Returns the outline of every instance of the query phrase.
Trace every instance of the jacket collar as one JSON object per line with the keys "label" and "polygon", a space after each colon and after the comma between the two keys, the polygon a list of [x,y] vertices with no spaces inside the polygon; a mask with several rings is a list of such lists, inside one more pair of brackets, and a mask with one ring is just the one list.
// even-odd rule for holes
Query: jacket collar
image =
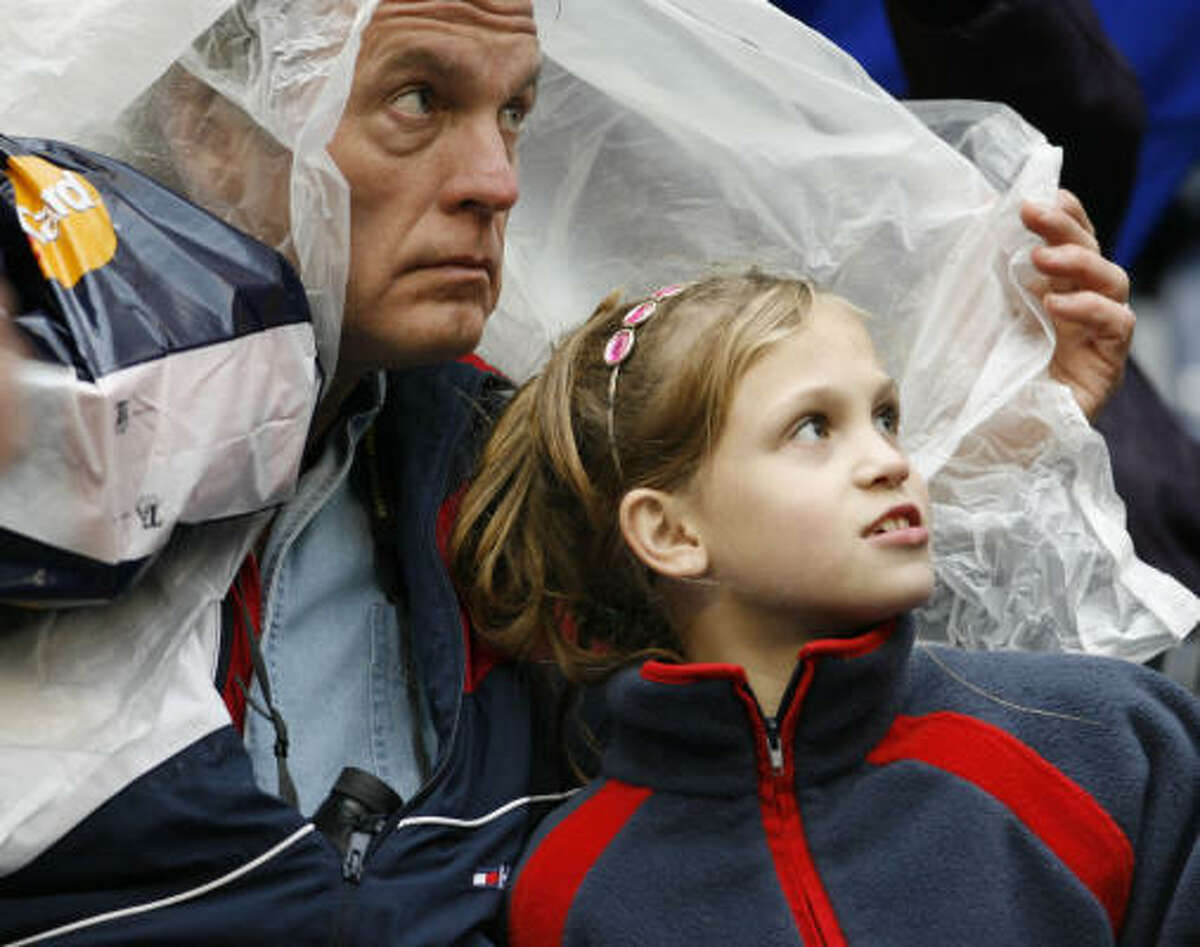
{"label": "jacket collar", "polygon": [[[675,665],[653,662],[621,671],[608,685],[610,741],[605,753],[604,775],[655,789],[709,795],[732,796],[756,792],[760,778],[785,772],[800,786],[825,782],[859,764],[890,727],[902,700],[913,637],[912,620],[906,616],[867,632],[848,637],[822,639],[802,647],[776,722],[765,717],[751,693],[742,668],[734,665],[704,664]],[[772,730],[778,732],[778,754],[770,753]]]}
{"label": "jacket collar", "polygon": [[487,419],[480,416],[490,375],[473,365],[455,362],[388,373],[386,401],[378,423],[382,434],[378,440],[382,470],[395,486],[395,537],[400,591],[406,612],[405,620],[411,622],[415,664],[423,670],[423,680],[440,746],[445,746],[450,738],[466,678],[466,652],[459,603],[437,543],[437,521],[443,505],[452,492],[467,479],[474,461],[477,435]]}

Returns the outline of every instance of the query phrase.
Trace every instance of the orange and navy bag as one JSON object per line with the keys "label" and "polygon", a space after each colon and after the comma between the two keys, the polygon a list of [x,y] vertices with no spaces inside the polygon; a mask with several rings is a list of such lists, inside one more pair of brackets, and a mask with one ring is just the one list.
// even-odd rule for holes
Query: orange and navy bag
{"label": "orange and navy bag", "polygon": [[285,257],[119,161],[59,142],[0,137],[0,273],[17,301],[12,318],[30,353],[16,371],[22,431],[17,459],[0,473],[0,602],[45,606],[112,600],[126,590],[179,526],[240,515],[280,503],[293,488],[320,378],[308,302],[298,277]]}

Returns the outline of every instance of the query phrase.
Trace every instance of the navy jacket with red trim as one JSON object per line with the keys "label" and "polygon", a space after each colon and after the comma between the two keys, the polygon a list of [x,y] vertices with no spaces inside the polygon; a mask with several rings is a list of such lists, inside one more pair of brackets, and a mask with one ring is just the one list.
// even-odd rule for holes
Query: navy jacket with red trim
{"label": "navy jacket with red trim", "polygon": [[978,653],[913,646],[908,619],[856,637],[817,641],[803,648],[777,722],[764,716],[737,666],[648,664],[621,672],[608,686],[610,738],[601,778],[545,820],[520,867],[510,899],[509,936],[514,947],[555,945],[852,944],[923,945],[1200,945],[1200,704],[1158,673],[1115,660],[1050,654]]}

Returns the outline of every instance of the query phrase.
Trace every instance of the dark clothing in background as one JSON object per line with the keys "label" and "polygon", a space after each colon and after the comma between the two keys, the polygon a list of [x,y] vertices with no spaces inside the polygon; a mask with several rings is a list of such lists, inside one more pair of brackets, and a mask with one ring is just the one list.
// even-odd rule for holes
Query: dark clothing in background
{"label": "dark clothing in background", "polygon": [[1104,435],[1111,451],[1116,486],[1127,506],[1129,531],[1137,552],[1144,560],[1173,575],[1200,595],[1200,444],[1189,435],[1164,405],[1141,370],[1131,360],[1123,384],[1095,424]]}
{"label": "dark clothing in background", "polygon": [[[1138,78],[1106,36],[1092,5],[1082,0],[884,0],[913,98],[974,98],[1005,102],[1065,149],[1062,182],[1079,196],[1096,228],[1102,247],[1109,253],[1132,188],[1145,118]],[[1095,423],[1108,442],[1117,490],[1127,505],[1129,531],[1138,555],[1200,593],[1200,445],[1185,432],[1131,358],[1125,380]]]}
{"label": "dark clothing in background", "polygon": [[1094,224],[1103,249],[1109,255],[1135,179],[1139,148],[1145,125],[1145,110],[1137,76],[1107,37],[1092,5],[1086,0],[886,0],[885,4],[912,98],[966,98],[1005,102],[1064,149],[1062,184],[1080,197]]}

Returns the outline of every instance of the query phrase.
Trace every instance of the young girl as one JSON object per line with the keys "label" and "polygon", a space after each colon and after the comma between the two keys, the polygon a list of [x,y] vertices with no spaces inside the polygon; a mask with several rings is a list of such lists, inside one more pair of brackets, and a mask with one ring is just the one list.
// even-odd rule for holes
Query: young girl
{"label": "young girl", "polygon": [[897,386],[882,370],[861,316],[847,303],[801,282],[753,273],[664,288],[629,306],[611,297],[555,351],[543,373],[519,391],[490,439],[455,532],[456,563],[472,612],[500,649],[533,659],[551,652],[569,677],[583,682],[609,676],[603,774],[541,824],[510,890],[509,934],[514,945],[1161,944],[1200,944],[1200,712],[1189,696],[1152,671],[1108,659],[913,648],[912,610],[932,590],[929,505],[924,485],[900,449]]}

